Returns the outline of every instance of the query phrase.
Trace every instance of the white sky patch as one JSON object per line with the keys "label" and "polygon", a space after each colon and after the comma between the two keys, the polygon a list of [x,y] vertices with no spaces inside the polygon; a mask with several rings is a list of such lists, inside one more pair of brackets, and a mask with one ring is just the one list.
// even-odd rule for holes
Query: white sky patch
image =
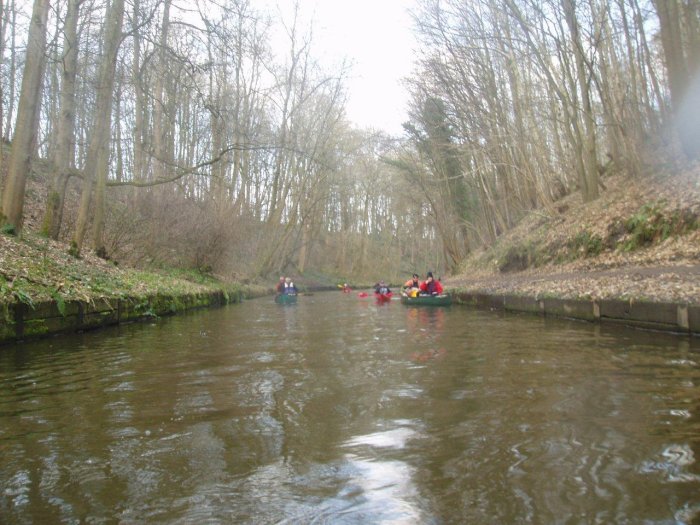
{"label": "white sky patch", "polygon": [[[339,67],[345,58],[351,68],[347,83],[348,91],[347,116],[358,127],[382,130],[394,135],[402,134],[401,124],[407,120],[408,93],[401,83],[401,79],[411,74],[416,44],[411,30],[412,21],[409,11],[415,5],[413,0],[355,0],[351,2],[339,2],[335,0],[300,0],[300,6],[304,20],[313,20],[313,54],[323,66],[330,70]],[[292,5],[290,0],[256,0],[254,4],[275,14],[282,10],[288,20]],[[308,27],[308,23],[302,23],[304,29]]]}

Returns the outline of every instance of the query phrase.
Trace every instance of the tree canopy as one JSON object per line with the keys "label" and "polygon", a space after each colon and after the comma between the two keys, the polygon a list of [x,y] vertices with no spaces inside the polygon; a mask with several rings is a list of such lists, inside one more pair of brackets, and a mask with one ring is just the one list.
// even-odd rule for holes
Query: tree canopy
{"label": "tree canopy", "polygon": [[[319,65],[312,27],[297,17],[278,21],[246,0],[182,2],[175,0],[110,0],[35,0],[33,7],[10,0],[0,2],[0,130],[7,147],[0,150],[3,230],[21,234],[27,179],[44,158],[44,234],[70,243],[76,257],[87,247],[102,256],[130,263],[194,267],[236,277],[264,277],[281,272],[392,278],[419,271],[452,272],[471,250],[491,243],[532,209],[550,209],[558,197],[579,190],[584,201],[594,200],[604,188],[604,175],[611,169],[640,175],[645,152],[661,148],[685,160],[698,159],[698,118],[688,117],[700,90],[700,1],[692,0],[421,0],[413,10],[418,48],[416,71],[405,81],[412,100],[402,137],[355,128],[345,113],[349,69],[328,70]],[[273,27],[284,27],[285,52],[271,46]]]}

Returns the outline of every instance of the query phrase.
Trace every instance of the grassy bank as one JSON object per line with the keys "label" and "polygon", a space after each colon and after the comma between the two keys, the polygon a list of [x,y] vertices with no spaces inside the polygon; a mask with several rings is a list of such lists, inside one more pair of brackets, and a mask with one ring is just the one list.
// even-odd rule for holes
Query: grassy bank
{"label": "grassy bank", "polygon": [[68,254],[66,245],[27,232],[20,239],[7,235],[0,235],[0,303],[23,302],[31,307],[32,303],[53,300],[60,303],[75,300],[89,301],[104,298],[117,298],[147,296],[156,294],[167,295],[195,294],[221,290],[245,293],[263,293],[264,287],[227,282],[212,276],[193,271],[173,270],[153,270],[147,271],[130,268],[121,268],[109,262],[89,254],[76,258]]}
{"label": "grassy bank", "polygon": [[0,235],[0,307],[2,314],[0,321],[0,339],[5,341],[57,332],[91,328],[150,316],[163,315],[194,308],[237,301],[244,297],[259,296],[268,292],[264,287],[225,281],[199,272],[176,270],[155,270],[147,271],[130,268],[120,268],[109,262],[88,254],[78,259],[69,255],[65,246],[27,231],[20,239],[6,234]]}

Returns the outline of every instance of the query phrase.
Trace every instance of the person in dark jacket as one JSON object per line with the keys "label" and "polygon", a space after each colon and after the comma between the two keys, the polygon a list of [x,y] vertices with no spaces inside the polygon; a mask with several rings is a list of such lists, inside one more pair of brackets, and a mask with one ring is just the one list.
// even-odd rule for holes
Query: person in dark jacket
{"label": "person in dark jacket", "polygon": [[381,281],[375,285],[375,293],[378,294],[385,295],[389,295],[392,293],[390,289],[385,283],[382,279]]}
{"label": "person in dark jacket", "polygon": [[440,282],[434,279],[432,272],[428,272],[426,281],[425,281],[420,285],[420,289],[422,293],[430,295],[438,295],[443,292],[443,288]]}

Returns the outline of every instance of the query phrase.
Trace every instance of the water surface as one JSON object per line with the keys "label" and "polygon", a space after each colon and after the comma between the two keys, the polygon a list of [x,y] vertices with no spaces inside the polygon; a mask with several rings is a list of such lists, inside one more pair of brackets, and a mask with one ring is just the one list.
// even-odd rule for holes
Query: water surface
{"label": "water surface", "polygon": [[500,314],[464,308],[408,308],[395,301],[386,305],[339,292],[300,297],[298,305],[275,305],[270,297],[142,324],[0,348],[0,523],[569,523],[700,523],[700,341],[687,337],[514,314]]}

